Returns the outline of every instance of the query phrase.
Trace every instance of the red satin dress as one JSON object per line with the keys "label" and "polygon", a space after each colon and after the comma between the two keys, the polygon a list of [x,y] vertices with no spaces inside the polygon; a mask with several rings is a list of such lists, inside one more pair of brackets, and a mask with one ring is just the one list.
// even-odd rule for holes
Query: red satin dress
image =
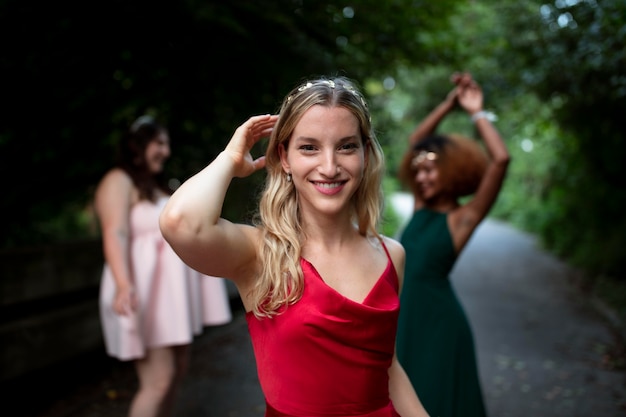
{"label": "red satin dress", "polygon": [[350,300],[327,285],[311,263],[301,258],[305,286],[301,300],[285,309],[281,314],[272,318],[257,319],[250,311],[246,316],[256,359],[259,380],[266,399],[266,417],[399,417],[389,399],[388,372],[393,357],[399,306],[397,273],[390,258],[385,270],[362,303]]}

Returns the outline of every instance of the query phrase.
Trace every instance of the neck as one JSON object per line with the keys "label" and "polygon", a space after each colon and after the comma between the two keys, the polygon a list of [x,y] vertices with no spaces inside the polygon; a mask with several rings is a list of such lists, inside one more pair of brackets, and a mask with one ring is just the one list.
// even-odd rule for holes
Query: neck
{"label": "neck", "polygon": [[453,210],[459,207],[458,199],[454,198],[450,198],[442,196],[438,196],[431,199],[424,201],[424,207],[425,207],[433,211],[442,212],[448,212]]}

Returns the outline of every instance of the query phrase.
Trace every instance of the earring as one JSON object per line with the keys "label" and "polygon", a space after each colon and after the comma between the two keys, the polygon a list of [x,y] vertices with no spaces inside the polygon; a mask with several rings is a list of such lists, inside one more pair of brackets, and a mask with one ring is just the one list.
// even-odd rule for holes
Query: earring
{"label": "earring", "polygon": [[292,177],[291,173],[287,173],[286,176],[286,178],[287,182],[291,182],[292,181]]}

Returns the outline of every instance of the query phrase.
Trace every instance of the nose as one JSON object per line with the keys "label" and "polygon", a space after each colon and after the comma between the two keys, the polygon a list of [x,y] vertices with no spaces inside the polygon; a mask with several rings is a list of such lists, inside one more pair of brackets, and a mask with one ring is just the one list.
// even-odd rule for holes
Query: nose
{"label": "nose", "polygon": [[164,145],[161,150],[162,153],[164,157],[168,158],[171,154],[171,149],[169,145]]}
{"label": "nose", "polygon": [[319,166],[319,172],[325,176],[331,178],[336,177],[340,170],[340,166],[336,156],[334,152],[327,152],[323,154],[322,159]]}

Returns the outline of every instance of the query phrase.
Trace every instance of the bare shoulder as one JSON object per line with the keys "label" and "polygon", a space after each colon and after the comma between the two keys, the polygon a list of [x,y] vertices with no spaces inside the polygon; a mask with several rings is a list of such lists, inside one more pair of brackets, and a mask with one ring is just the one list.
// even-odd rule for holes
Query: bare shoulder
{"label": "bare shoulder", "polygon": [[400,242],[395,239],[388,236],[383,235],[382,238],[384,243],[391,254],[394,252],[398,251],[402,253],[403,256],[404,254],[404,248]]}
{"label": "bare shoulder", "polygon": [[110,170],[103,176],[98,185],[95,194],[95,200],[97,207],[107,203],[117,204],[129,204],[135,197],[136,191],[131,178],[126,172],[119,168],[114,168]]}
{"label": "bare shoulder", "polygon": [[98,186],[99,189],[107,187],[132,187],[132,180],[126,172],[120,168],[115,167],[109,170],[102,178]]}
{"label": "bare shoulder", "polygon": [[382,236],[383,241],[396,267],[400,265],[404,265],[406,253],[404,248],[400,242],[390,237],[386,236]]}

